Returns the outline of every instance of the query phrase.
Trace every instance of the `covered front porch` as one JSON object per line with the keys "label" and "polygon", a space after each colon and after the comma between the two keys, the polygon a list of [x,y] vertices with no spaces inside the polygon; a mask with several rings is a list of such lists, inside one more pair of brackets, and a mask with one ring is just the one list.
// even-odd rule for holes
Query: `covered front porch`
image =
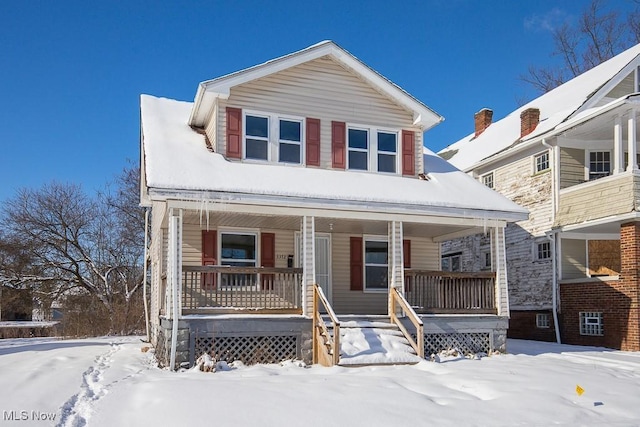
{"label": "covered front porch", "polygon": [[[268,359],[254,359],[257,351],[275,359],[292,356],[312,361],[312,346],[319,346],[313,334],[331,311],[341,319],[353,316],[382,316],[405,328],[404,334],[414,340],[417,355],[433,350],[435,343],[451,346],[447,338],[457,334],[482,335],[487,351],[501,348],[508,310],[504,253],[504,221],[468,218],[420,215],[415,213],[384,215],[368,212],[234,205],[233,213],[225,203],[200,203],[185,201],[168,201],[163,220],[155,222],[167,254],[161,278],[159,311],[164,319],[165,335],[182,336],[182,359],[192,362],[200,351],[215,351],[216,343],[224,345],[228,354],[237,345],[246,349],[232,357],[262,362]],[[440,271],[440,241],[484,231],[492,236],[492,272],[458,274]],[[318,306],[315,289],[320,289],[327,306]],[[269,348],[287,348],[285,352],[264,350],[266,338]],[[182,332],[167,330],[177,324]],[[428,334],[436,338],[422,340]]]}

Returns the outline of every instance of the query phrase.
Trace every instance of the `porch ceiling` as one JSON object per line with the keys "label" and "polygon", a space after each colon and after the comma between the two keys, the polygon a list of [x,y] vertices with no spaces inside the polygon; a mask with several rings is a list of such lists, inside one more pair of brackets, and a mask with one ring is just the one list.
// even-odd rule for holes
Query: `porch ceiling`
{"label": "porch ceiling", "polygon": [[[213,229],[221,227],[287,230],[300,230],[301,216],[258,215],[227,212],[210,212],[184,211],[183,218],[185,224],[198,225],[204,229],[208,228]],[[367,234],[386,235],[388,225],[387,221],[359,220],[339,218],[315,218],[315,232],[328,233]],[[452,225],[408,223],[404,222],[404,235],[431,238],[437,238],[441,236],[479,233],[483,232],[482,227],[456,226]]]}
{"label": "porch ceiling", "polygon": [[[616,117],[621,117],[621,122],[623,135],[623,139],[626,143],[628,132],[628,105],[604,112],[600,115],[592,119],[578,125],[564,132],[563,136],[571,140],[590,141],[600,141],[613,142],[614,130],[613,131]],[[636,126],[636,140],[640,140],[640,126]]]}

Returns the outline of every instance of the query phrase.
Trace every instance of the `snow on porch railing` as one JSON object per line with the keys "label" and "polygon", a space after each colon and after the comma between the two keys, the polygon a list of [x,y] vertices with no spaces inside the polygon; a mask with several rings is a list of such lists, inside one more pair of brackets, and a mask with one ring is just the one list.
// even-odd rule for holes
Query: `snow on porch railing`
{"label": "snow on porch railing", "polygon": [[301,287],[302,269],[288,268],[262,268],[218,266],[203,266],[199,267],[183,266],[182,297],[183,310],[218,310],[222,309],[237,310],[284,310],[290,312],[301,312]]}
{"label": "snow on porch railing", "polygon": [[405,270],[405,298],[417,313],[428,313],[493,314],[497,313],[495,301],[495,272],[459,273],[438,271],[416,270]]}

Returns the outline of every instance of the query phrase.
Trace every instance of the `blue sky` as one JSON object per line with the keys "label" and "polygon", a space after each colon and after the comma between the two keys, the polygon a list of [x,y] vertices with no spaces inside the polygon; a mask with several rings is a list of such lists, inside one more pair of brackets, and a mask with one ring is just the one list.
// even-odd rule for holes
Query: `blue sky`
{"label": "blue sky", "polygon": [[[143,93],[192,102],[199,82],[236,71],[330,38],[446,118],[443,123],[425,134],[425,144],[435,152],[473,131],[473,114],[484,107],[493,108],[495,121],[537,94],[518,79],[531,64],[550,64],[558,59],[550,56],[553,47],[549,29],[566,20],[573,20],[590,2],[574,0],[507,1],[501,0],[347,1],[156,1],[4,1],[0,5],[0,201],[15,195],[16,188],[40,186],[51,181],[80,183],[89,192],[102,188],[131,161],[139,161],[139,95]],[[633,0],[607,0],[607,6],[624,12],[636,6]]]}

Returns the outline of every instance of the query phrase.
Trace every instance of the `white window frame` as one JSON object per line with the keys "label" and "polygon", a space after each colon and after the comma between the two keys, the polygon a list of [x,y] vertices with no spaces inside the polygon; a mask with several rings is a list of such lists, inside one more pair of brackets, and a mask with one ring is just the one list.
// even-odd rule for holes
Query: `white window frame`
{"label": "white window frame", "polygon": [[[389,245],[387,236],[369,235],[363,235],[363,291],[368,292],[375,293],[388,292],[388,279],[389,257]],[[387,244],[387,262],[384,264],[368,264],[366,258],[366,242],[383,242]],[[367,286],[367,266],[376,267],[385,267],[387,270],[387,287],[381,288],[373,288]]]}
{"label": "white window frame", "polygon": [[[289,116],[276,116],[274,121],[277,122],[277,127],[275,135],[277,136],[277,153],[276,158],[277,163],[281,164],[292,165],[301,165],[304,163],[303,158],[304,160],[305,124],[305,120],[304,118]],[[280,139],[280,125],[281,121],[297,122],[300,123],[300,141],[293,141]],[[300,149],[299,148],[300,157],[298,162],[288,162],[280,161],[280,154],[281,144],[298,145]]]}
{"label": "white window frame", "polygon": [[494,189],[495,189],[495,186],[494,171],[481,175],[480,179],[482,183],[483,184],[489,188]]}
{"label": "white window frame", "polygon": [[603,312],[579,312],[579,319],[580,335],[587,336],[604,336],[603,325]]}
{"label": "white window frame", "polygon": [[[535,261],[546,261],[552,259],[551,245],[551,241],[547,240],[536,240],[533,245],[533,257]],[[549,255],[545,257],[541,257],[541,246],[548,246],[548,249],[542,249],[542,252]]]}
{"label": "white window frame", "polygon": [[[272,133],[272,121],[270,115],[264,113],[251,111],[243,111],[242,125],[243,139],[243,159],[248,161],[263,162],[269,162],[271,158],[270,151],[271,153],[271,146],[270,141]],[[262,137],[248,136],[246,126],[247,122],[247,116],[262,118],[267,118],[267,138]],[[247,139],[253,139],[262,141],[266,141],[267,145],[267,159],[247,158]]]}
{"label": "white window frame", "polygon": [[546,329],[550,328],[551,321],[550,320],[550,314],[548,313],[537,313],[536,316],[536,327],[539,328],[544,328]]}
{"label": "white window frame", "polygon": [[[254,266],[252,267],[248,266],[247,268],[257,268],[260,258],[260,234],[259,230],[252,229],[232,228],[224,228],[218,230],[217,243],[217,251],[219,260],[218,264],[223,266],[222,235],[250,235],[254,236],[255,248],[255,253]],[[259,282],[258,276],[256,277],[255,282],[250,285],[242,288],[251,289],[257,289]],[[219,273],[218,281],[221,285],[221,288],[229,288],[229,285],[223,283],[222,278],[223,273]],[[246,262],[252,260],[246,259],[236,260],[234,261]],[[230,258],[225,260],[231,260]]]}
{"label": "white window frame", "polygon": [[[589,149],[591,150],[585,150],[585,181],[593,181],[613,174],[613,170],[614,164],[613,154],[611,150]],[[609,171],[608,175],[604,175],[599,177],[592,178],[591,167],[591,153],[609,153]],[[597,173],[595,172],[592,174],[594,175]]]}
{"label": "white window frame", "polygon": [[[302,117],[290,115],[283,115],[252,110],[243,110],[242,126],[243,136],[243,160],[250,162],[256,162],[260,163],[271,162],[283,165],[300,166],[304,166],[305,162],[306,124],[306,119]],[[247,158],[247,146],[246,117],[249,116],[267,118],[267,125],[268,138],[258,137],[250,137],[250,139],[267,140],[267,159],[261,159]],[[300,142],[285,140],[280,140],[280,121],[300,122]],[[279,160],[280,154],[280,144],[283,143],[300,146],[300,157],[299,162],[282,162]]]}
{"label": "white window frame", "polygon": [[[401,174],[400,135],[400,130],[391,128],[378,127],[367,125],[348,123],[346,125],[346,169],[356,171],[366,171],[384,174],[395,175]],[[357,148],[351,148],[349,145],[349,129],[367,131],[367,149]],[[396,149],[395,153],[379,150],[378,145],[378,133],[394,134],[396,141]],[[354,169],[350,167],[349,153],[352,152],[365,152],[367,157],[367,169]],[[378,156],[379,154],[395,156],[395,172],[379,171]]]}
{"label": "white window frame", "polygon": [[491,250],[489,249],[481,249],[480,252],[480,266],[481,270],[491,270],[492,268],[492,261]]}
{"label": "white window frame", "polygon": [[[533,156],[533,162],[534,174],[541,173],[550,170],[550,160],[549,151],[545,151],[537,154]],[[542,169],[538,168],[545,164],[547,166]],[[539,161],[539,159],[542,159],[546,157],[546,160]]]}

